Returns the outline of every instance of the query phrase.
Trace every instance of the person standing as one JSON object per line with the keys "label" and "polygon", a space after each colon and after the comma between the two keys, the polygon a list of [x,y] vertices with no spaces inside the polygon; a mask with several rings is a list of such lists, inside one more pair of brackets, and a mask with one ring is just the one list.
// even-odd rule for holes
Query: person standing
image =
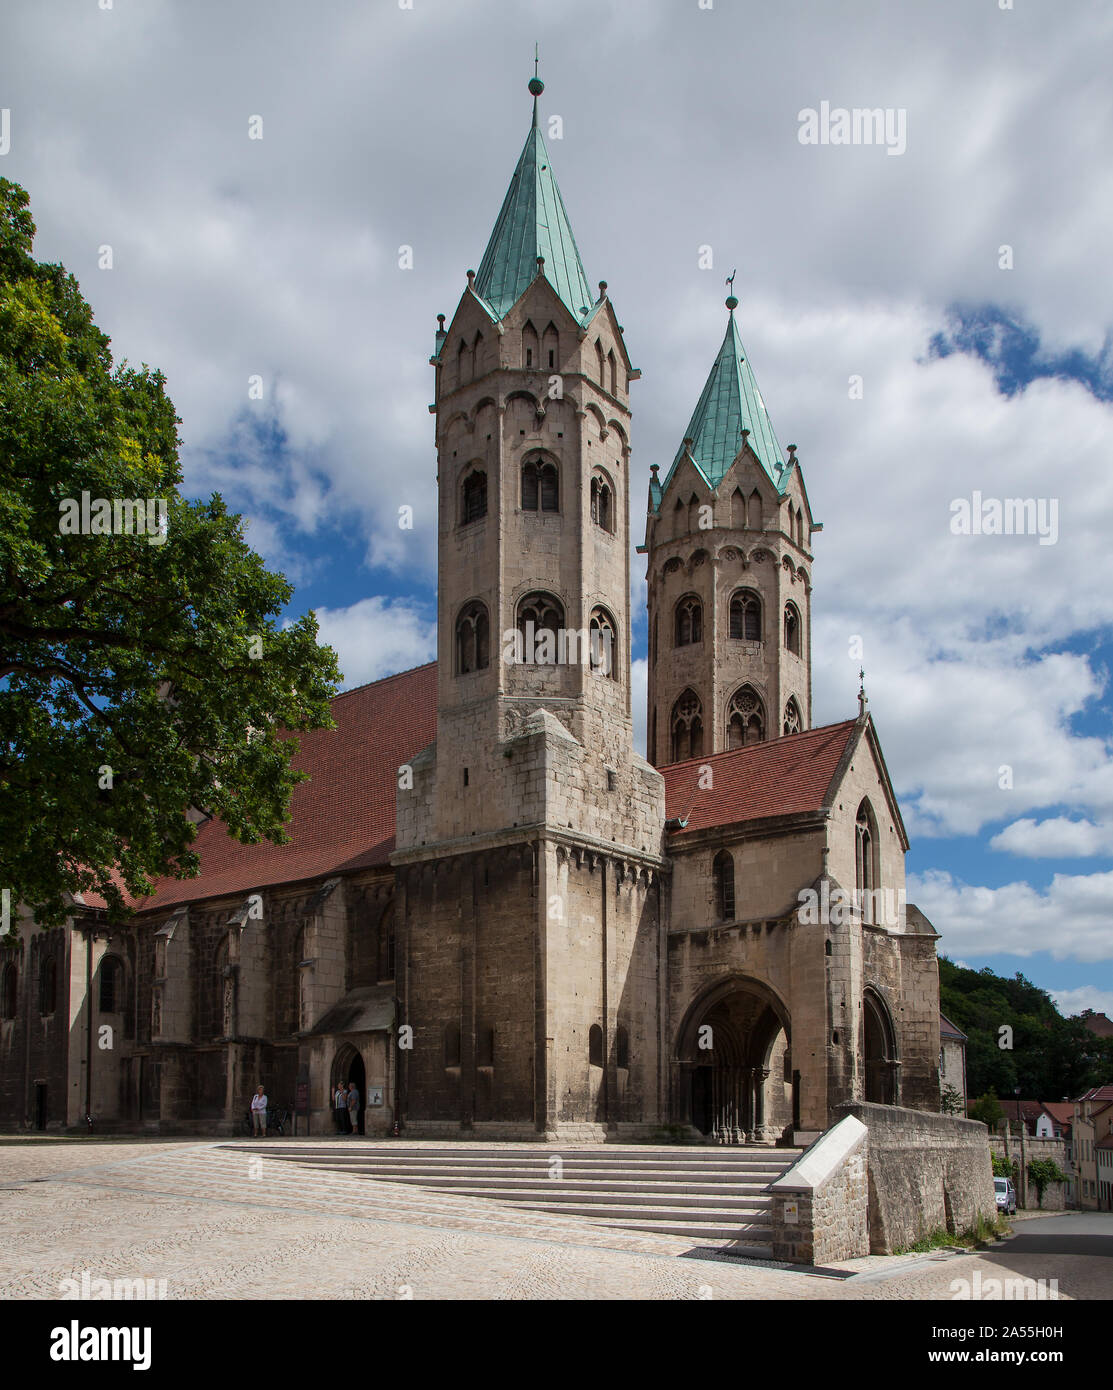
{"label": "person standing", "polygon": [[256,1092],[251,1101],[251,1111],[253,1123],[253,1134],[261,1134],[266,1138],[267,1126],[267,1118],[268,1098],[265,1093],[263,1085],[259,1085]]}
{"label": "person standing", "polygon": [[338,1082],[334,1092],[333,1101],[336,1129],[338,1134],[345,1134],[348,1129],[348,1117],[346,1093],[342,1084]]}
{"label": "person standing", "polygon": [[347,1102],[351,1133],[358,1134],[358,1124],[360,1105],[360,1094],[354,1082],[349,1084],[349,1088]]}

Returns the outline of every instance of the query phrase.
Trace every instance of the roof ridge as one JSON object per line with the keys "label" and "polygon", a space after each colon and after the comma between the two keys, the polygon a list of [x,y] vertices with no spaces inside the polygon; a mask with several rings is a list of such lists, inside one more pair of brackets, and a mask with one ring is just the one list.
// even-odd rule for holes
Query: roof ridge
{"label": "roof ridge", "polygon": [[840,728],[857,724],[856,717],[840,721],[791,734],[782,734],[772,739],[763,740],[757,743],[743,745],[737,748],[720,750],[720,752],[661,765],[659,769],[662,773],[694,764],[700,765],[730,756],[774,746],[788,739],[798,740]]}

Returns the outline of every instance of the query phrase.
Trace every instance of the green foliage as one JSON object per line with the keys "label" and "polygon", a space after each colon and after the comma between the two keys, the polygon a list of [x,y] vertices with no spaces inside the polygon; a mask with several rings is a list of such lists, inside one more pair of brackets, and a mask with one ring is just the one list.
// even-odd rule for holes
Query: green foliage
{"label": "green foliage", "polygon": [[993,1133],[1004,1117],[1004,1113],[994,1092],[990,1090],[968,1106],[968,1117],[983,1122]]}
{"label": "green foliage", "polygon": [[[1091,1032],[1080,1018],[1064,1019],[1048,994],[1019,973],[1012,979],[1001,978],[988,968],[977,971],[961,968],[942,956],[939,961],[941,1010],[967,1035],[966,1056],[969,1094],[979,1095],[991,1091],[1011,1098],[1019,1085],[1023,1099],[1054,1100],[1076,1096],[1089,1087],[1113,1082],[1113,1038],[1100,1038]],[[998,1044],[1001,1026],[1012,1028],[1012,1049],[1001,1048]]]}
{"label": "green foliage", "polygon": [[992,1169],[994,1177],[1003,1177],[1011,1179],[1015,1186],[1018,1173],[1018,1167],[1015,1160],[1008,1159],[1002,1154],[991,1152]]}
{"label": "green foliage", "polygon": [[[152,876],[198,872],[188,806],[216,814],[241,842],[283,841],[291,791],[301,776],[289,767],[298,742],[289,732],[332,726],[328,703],[339,679],[335,654],[319,644],[312,613],[283,628],[279,617],[293,589],[244,543],[242,518],[228,513],[220,497],[188,502],[179,493],[177,418],[160,372],[112,364],[108,338],[97,328],[76,281],[61,266],[37,264],[31,254],[34,231],[25,190],[0,178],[0,880],[46,924],[62,918],[66,895],[94,889],[121,915],[123,887],[137,897],[150,891]],[[59,520],[85,490],[94,499],[163,499],[169,516],[165,540],[145,534],[66,534]]]}
{"label": "green foliage", "polygon": [[1041,1158],[1030,1161],[1027,1166],[1028,1180],[1036,1186],[1039,1207],[1042,1207],[1043,1194],[1047,1186],[1052,1183],[1062,1183],[1068,1180],[1067,1175],[1061,1171],[1055,1160],[1048,1158]]}
{"label": "green foliage", "polygon": [[953,1086],[948,1084],[943,1087],[941,1095],[941,1113],[947,1114],[960,1115],[964,1114],[964,1104],[961,1092]]}

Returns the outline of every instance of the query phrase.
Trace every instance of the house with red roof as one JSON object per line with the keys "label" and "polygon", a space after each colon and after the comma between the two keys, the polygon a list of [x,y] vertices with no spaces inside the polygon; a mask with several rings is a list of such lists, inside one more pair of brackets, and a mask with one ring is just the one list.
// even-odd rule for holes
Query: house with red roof
{"label": "house with red roof", "polygon": [[795,445],[781,447],[741,338],[733,293],[703,391],[675,453],[650,467],[645,538],[649,631],[647,757],[634,748],[631,658],[631,504],[631,403],[638,377],[604,280],[590,288],[535,114],[478,272],[470,271],[451,322],[439,316],[432,357],[438,544],[437,661],[337,695],[334,728],[301,735],[286,844],[243,844],[201,815],[198,877],[164,880],[120,922],[92,894],[75,904],[68,927],[43,933],[22,919],[0,981],[0,1123],[45,1128],[79,1125],[213,1133],[237,1131],[257,1083],[315,1134],[331,1129],[336,1086],[355,1084],[365,1133],[549,1140],[653,1137],[668,1125],[715,1144],[789,1143],[825,1130],[852,1100],[940,1111],[941,1071],[965,1039],[940,1016],[935,928],[905,896],[907,833],[862,682],[851,718],[815,725],[811,666],[816,520]]}

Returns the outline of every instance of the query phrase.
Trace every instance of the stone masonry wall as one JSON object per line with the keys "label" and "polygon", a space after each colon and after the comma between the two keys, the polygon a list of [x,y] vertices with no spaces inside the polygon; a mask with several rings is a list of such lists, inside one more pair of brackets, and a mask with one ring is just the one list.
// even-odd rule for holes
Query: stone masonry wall
{"label": "stone masonry wall", "polygon": [[921,1237],[941,1228],[957,1233],[973,1225],[980,1214],[993,1221],[996,1212],[986,1127],[978,1121],[856,1101],[836,1106],[836,1114],[856,1116],[869,1129],[869,1224],[871,1253],[888,1254],[912,1244]]}

